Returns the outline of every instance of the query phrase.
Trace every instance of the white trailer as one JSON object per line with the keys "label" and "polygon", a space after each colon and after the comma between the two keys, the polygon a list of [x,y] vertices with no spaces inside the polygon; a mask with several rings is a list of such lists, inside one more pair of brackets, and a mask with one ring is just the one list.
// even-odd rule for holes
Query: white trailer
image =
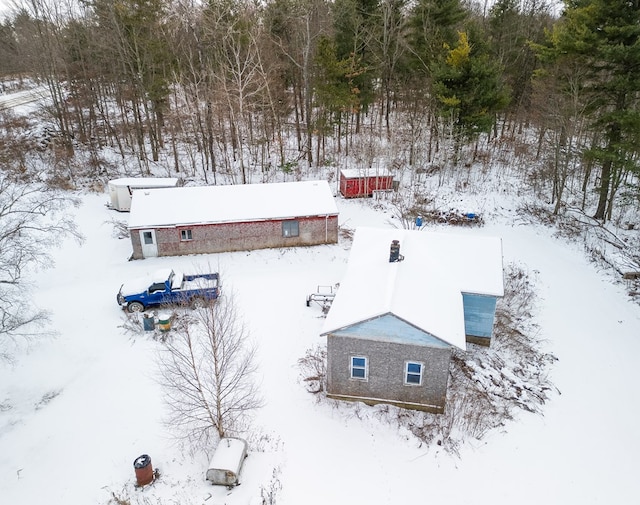
{"label": "white trailer", "polygon": [[247,442],[243,439],[232,437],[226,437],[221,439],[215,451],[206,474],[206,479],[215,485],[224,485],[231,488],[240,484],[239,475],[243,465],[244,460],[247,456]]}
{"label": "white trailer", "polygon": [[108,184],[110,196],[110,202],[109,207],[115,210],[126,212],[130,210],[133,191],[140,189],[167,188],[178,186],[178,178],[158,178],[150,177],[148,178],[122,178],[111,180]]}

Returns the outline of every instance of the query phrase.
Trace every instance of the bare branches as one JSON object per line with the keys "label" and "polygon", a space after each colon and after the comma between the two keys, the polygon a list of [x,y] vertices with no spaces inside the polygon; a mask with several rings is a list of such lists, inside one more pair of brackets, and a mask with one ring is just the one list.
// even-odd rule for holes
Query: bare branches
{"label": "bare branches", "polygon": [[255,349],[247,345],[249,336],[242,323],[238,320],[232,296],[226,295],[216,301],[183,317],[183,322],[166,344],[166,349],[160,353],[161,381],[165,391],[165,399],[169,408],[168,424],[177,430],[179,435],[195,443],[206,442],[214,433],[219,437],[242,432],[245,428],[251,411],[260,407],[262,402],[253,378],[257,370],[254,360]]}
{"label": "bare branches", "polygon": [[0,283],[19,284],[22,278],[24,268],[28,265],[37,264],[42,267],[49,263],[50,259],[47,253],[51,247],[59,245],[62,239],[69,235],[81,241],[81,237],[71,216],[65,213],[69,206],[77,206],[79,201],[62,193],[49,189],[41,184],[18,184],[0,174]]}
{"label": "bare branches", "polygon": [[28,184],[19,183],[0,173],[0,358],[9,359],[19,340],[29,339],[43,334],[40,330],[47,320],[47,312],[31,310],[27,286],[24,275],[28,268],[44,268],[51,265],[50,251],[53,246],[58,246],[65,237],[72,236],[81,242],[82,238],[71,216],[66,213],[69,207],[78,206],[78,200],[51,189],[40,183]]}
{"label": "bare branches", "polygon": [[304,357],[298,360],[298,364],[303,380],[306,384],[307,391],[314,393],[322,393],[325,389],[327,351],[325,346],[317,345],[312,349],[308,349]]}

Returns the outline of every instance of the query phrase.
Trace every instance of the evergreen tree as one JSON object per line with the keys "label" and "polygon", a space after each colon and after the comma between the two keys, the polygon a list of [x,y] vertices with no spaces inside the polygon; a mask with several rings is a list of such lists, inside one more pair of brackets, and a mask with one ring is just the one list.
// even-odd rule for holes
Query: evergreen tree
{"label": "evergreen tree", "polygon": [[318,116],[316,130],[326,132],[333,121],[340,123],[342,113],[357,108],[357,96],[351,92],[354,88],[351,80],[352,58],[338,60],[336,46],[328,37],[321,37],[315,59],[317,83],[316,88],[316,100],[320,110]]}
{"label": "evergreen tree", "polygon": [[10,76],[20,73],[24,68],[24,64],[20,61],[17,41],[13,25],[11,21],[8,19],[0,23],[0,77]]}
{"label": "evergreen tree", "polygon": [[606,220],[611,218],[615,194],[626,173],[632,170],[638,172],[637,155],[640,144],[640,112],[637,107],[640,90],[640,0],[565,0],[565,8],[562,18],[549,35],[546,48],[537,48],[542,57],[550,61],[556,61],[569,58],[579,61],[581,67],[587,71],[584,83],[584,92],[589,98],[590,106],[587,113],[591,119],[595,138],[603,139],[585,153],[601,170],[598,205],[594,215],[595,219]]}
{"label": "evergreen tree", "polygon": [[418,0],[411,12],[409,17],[408,40],[411,56],[408,61],[409,66],[407,70],[411,73],[417,72],[428,75],[432,70],[433,65],[446,57],[445,45],[453,46],[458,39],[458,30],[462,28],[462,23],[467,15],[459,0]]}
{"label": "evergreen tree", "polygon": [[378,19],[377,15],[379,11],[377,0],[337,0],[332,4],[333,26],[336,58],[343,61],[352,60],[352,66],[356,66],[361,70],[351,77],[351,81],[358,91],[360,105],[365,112],[374,99],[374,82],[377,76],[374,71],[375,65],[372,44],[376,33]]}
{"label": "evergreen tree", "polygon": [[456,163],[461,143],[465,140],[473,140],[482,132],[490,132],[496,113],[508,104],[509,96],[501,80],[501,69],[489,56],[480,44],[474,46],[470,43],[466,32],[460,32],[456,47],[448,47],[448,53],[445,62],[437,67],[434,76],[435,80],[434,89],[442,116],[450,119],[455,148],[455,159]]}
{"label": "evergreen tree", "polygon": [[170,92],[170,81],[175,61],[163,29],[167,5],[166,0],[120,0],[90,0],[88,3],[95,14],[97,29],[101,36],[102,53],[123,98],[131,101],[134,112],[137,141],[141,153],[140,158],[145,158],[145,148],[144,135],[148,133],[154,162],[158,160],[160,148],[164,145],[162,135],[165,112],[168,106],[168,96]]}

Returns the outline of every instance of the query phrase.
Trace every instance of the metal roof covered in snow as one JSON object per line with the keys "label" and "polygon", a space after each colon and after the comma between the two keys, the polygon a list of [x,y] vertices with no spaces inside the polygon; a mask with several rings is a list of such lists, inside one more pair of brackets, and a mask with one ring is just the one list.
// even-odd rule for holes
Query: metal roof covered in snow
{"label": "metal roof covered in snow", "polygon": [[144,188],[161,187],[176,186],[178,182],[178,178],[172,177],[129,177],[125,178],[121,178],[110,180],[108,185],[117,186],[130,186]]}
{"label": "metal roof covered in snow", "polygon": [[215,186],[184,187],[138,190],[134,191],[128,225],[130,229],[167,227],[186,225],[224,223],[296,218],[310,216],[326,216],[339,215],[328,181],[315,181]]}
{"label": "metal roof covered in snow", "polygon": [[[369,320],[390,314],[451,345],[465,350],[466,343],[462,293],[503,297],[502,243],[500,238],[409,230],[358,228],[355,233],[346,272],[325,321],[323,334],[334,332]],[[399,240],[401,261],[390,262],[390,246],[393,240]]]}

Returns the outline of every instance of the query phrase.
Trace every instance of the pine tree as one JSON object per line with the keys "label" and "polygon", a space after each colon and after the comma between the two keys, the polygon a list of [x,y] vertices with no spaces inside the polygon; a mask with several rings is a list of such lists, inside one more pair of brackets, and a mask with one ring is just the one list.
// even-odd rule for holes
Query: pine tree
{"label": "pine tree", "polygon": [[592,122],[594,137],[603,139],[585,153],[601,170],[598,204],[594,215],[595,219],[606,220],[611,218],[615,194],[628,171],[638,171],[636,159],[640,143],[640,112],[637,107],[640,90],[640,0],[565,0],[565,8],[562,18],[549,35],[546,48],[538,48],[541,55],[551,62],[571,58],[578,61],[587,74],[584,83],[584,90],[591,104],[587,112]]}
{"label": "pine tree", "polygon": [[491,60],[480,44],[476,46],[472,45],[466,32],[460,32],[456,47],[449,47],[446,60],[436,68],[434,90],[439,103],[441,116],[450,119],[455,149],[454,163],[457,161],[462,141],[475,139],[480,133],[490,131],[496,113],[508,104],[509,96],[501,80],[501,68]]}
{"label": "pine tree", "polygon": [[334,38],[335,42],[335,51],[337,59],[345,61],[352,60],[352,66],[356,66],[361,70],[351,77],[351,81],[354,87],[358,89],[359,103],[365,113],[374,99],[374,82],[378,76],[374,71],[374,56],[372,52],[372,39],[375,35],[376,24],[378,20],[378,2],[371,0],[336,0],[332,5]]}
{"label": "pine tree", "polygon": [[458,39],[457,30],[462,28],[461,24],[466,17],[467,13],[462,7],[459,0],[419,0],[412,10],[409,17],[408,42],[412,56],[410,60],[410,73],[417,72],[428,75],[436,62],[446,57],[445,45],[453,46]]}

